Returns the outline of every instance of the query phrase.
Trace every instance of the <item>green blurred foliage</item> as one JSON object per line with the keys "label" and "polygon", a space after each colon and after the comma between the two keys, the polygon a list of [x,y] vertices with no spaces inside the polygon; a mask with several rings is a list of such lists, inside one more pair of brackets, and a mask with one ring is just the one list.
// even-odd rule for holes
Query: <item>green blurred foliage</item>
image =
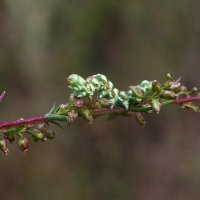
{"label": "green blurred foliage", "polygon": [[[155,79],[162,80],[167,72],[171,73],[175,77],[183,76],[182,82],[190,87],[199,83],[200,45],[200,18],[199,14],[200,2],[192,0],[169,1],[133,0],[116,1],[70,0],[0,0],[0,90],[7,90],[7,96],[1,106],[1,120],[11,120],[22,117],[36,116],[46,113],[55,101],[59,103],[67,101],[70,92],[67,88],[66,77],[72,73],[76,73],[85,77],[97,73],[105,73],[114,84],[121,89],[125,89],[128,85],[135,84],[144,79]],[[111,199],[118,200],[127,199],[150,200],[179,199],[183,200],[199,198],[200,137],[199,114],[178,112],[173,107],[164,109],[160,115],[147,116],[147,128],[140,128],[133,119],[118,118],[107,123],[105,116],[94,122],[92,126],[83,121],[79,121],[63,130],[57,130],[56,139],[45,143],[31,143],[30,151],[26,154],[21,153],[15,145],[10,146],[11,152],[7,157],[1,154],[0,191],[2,200],[15,199],[38,199],[103,200]]]}

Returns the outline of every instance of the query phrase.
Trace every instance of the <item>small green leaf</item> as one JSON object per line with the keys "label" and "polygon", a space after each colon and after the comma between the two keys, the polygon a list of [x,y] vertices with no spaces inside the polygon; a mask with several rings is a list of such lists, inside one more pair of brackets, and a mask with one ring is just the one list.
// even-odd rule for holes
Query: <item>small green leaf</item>
{"label": "small green leaf", "polygon": [[56,108],[56,103],[54,103],[54,104],[50,110],[47,114],[53,114],[55,112]]}
{"label": "small green leaf", "polygon": [[59,123],[53,120],[48,122],[54,124],[57,126],[62,129],[64,129],[64,127]]}

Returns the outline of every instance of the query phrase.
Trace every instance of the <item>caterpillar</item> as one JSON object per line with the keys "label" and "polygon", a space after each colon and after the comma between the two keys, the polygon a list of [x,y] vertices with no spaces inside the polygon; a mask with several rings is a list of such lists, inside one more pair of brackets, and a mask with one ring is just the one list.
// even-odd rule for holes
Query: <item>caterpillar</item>
{"label": "caterpillar", "polygon": [[130,105],[135,104],[137,104],[142,101],[143,98],[148,95],[152,93],[152,81],[148,81],[146,80],[142,81],[139,85],[135,86],[130,86],[129,90],[127,91],[121,91],[114,87],[113,83],[107,79],[106,75],[100,74],[92,75],[85,79],[80,76],[76,74],[71,74],[67,79],[67,80],[69,84],[69,88],[71,88],[73,92],[72,95],[78,98],[93,99],[95,96],[98,100],[99,99],[105,98],[109,100],[111,109],[115,106],[121,106],[128,110]]}

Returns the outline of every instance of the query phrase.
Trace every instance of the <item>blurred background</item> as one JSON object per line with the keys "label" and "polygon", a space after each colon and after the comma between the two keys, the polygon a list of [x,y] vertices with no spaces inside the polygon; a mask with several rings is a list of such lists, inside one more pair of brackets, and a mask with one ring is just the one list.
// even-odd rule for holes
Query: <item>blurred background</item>
{"label": "blurred background", "polygon": [[[45,114],[55,102],[60,103],[67,102],[70,91],[67,87],[66,78],[72,73],[77,73],[85,77],[98,73],[103,73],[120,89],[124,89],[145,79],[152,80],[156,79],[163,81],[168,71],[175,78],[182,76],[182,83],[190,87],[199,86],[200,60],[200,2],[192,0],[169,1],[133,0],[116,1],[112,0],[83,0],[0,0],[0,91],[6,90],[7,94],[0,108],[1,121],[13,120],[23,117],[39,116]],[[42,143],[31,143],[29,152],[25,154],[20,151],[15,143],[10,146],[10,152],[8,156],[0,155],[0,191],[1,199],[6,200],[14,199],[45,200],[63,199],[76,200],[124,200],[128,199],[143,200],[181,200],[200,199],[200,137],[199,114],[187,112],[178,112],[176,107],[171,106],[163,109],[160,114],[146,115],[147,125],[144,129],[137,125],[133,118],[118,118],[109,122],[103,117],[96,119],[92,126],[81,120],[69,126],[65,126],[65,130],[57,130],[56,139]]]}

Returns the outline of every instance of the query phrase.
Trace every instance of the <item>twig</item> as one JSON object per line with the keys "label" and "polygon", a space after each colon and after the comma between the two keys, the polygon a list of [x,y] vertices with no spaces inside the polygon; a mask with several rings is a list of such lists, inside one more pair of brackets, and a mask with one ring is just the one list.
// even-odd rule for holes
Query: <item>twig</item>
{"label": "twig", "polygon": [[[39,117],[30,118],[26,119],[22,119],[14,121],[8,122],[1,122],[0,125],[0,130],[18,126],[29,125],[37,124],[38,123],[51,121],[54,118],[46,116],[41,116]],[[103,115],[111,113],[120,113],[139,112],[147,112],[152,109],[152,107],[142,108],[132,108],[131,110],[127,111],[123,108],[121,107],[116,107],[112,109],[108,108],[103,108],[95,109],[92,111],[92,115],[94,116],[99,115]],[[192,97],[188,97],[182,98],[175,100],[170,100],[163,103],[163,105],[176,104],[182,104],[190,102],[200,101],[200,97],[198,96],[194,96]],[[59,117],[55,115],[54,120],[63,121],[64,121],[62,117],[59,118]]]}

